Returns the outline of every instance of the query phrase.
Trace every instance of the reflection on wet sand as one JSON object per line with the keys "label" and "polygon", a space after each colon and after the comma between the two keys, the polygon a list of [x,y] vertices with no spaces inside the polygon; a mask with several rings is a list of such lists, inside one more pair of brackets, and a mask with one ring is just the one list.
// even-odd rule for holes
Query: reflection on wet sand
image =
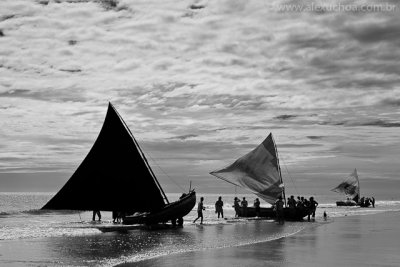
{"label": "reflection on wet sand", "polygon": [[[248,266],[249,260],[253,259],[268,261],[272,257],[276,257],[272,260],[277,260],[284,259],[283,249],[284,243],[277,243],[277,247],[275,251],[265,251],[248,249],[247,244],[252,244],[275,239],[290,235],[302,229],[305,225],[301,223],[288,223],[283,226],[273,222],[261,221],[246,223],[238,223],[230,225],[205,226],[197,227],[194,236],[196,243],[192,250],[172,256],[160,257],[138,263],[133,262],[119,265],[120,267],[125,266],[176,266],[176,262],[180,262],[181,266],[221,266],[222,260],[224,265],[235,266]],[[239,245],[241,249],[228,249]]]}
{"label": "reflection on wet sand", "polygon": [[71,265],[82,265],[82,263],[86,266],[111,263],[115,261],[121,262],[121,259],[139,259],[159,252],[165,247],[170,247],[176,244],[186,244],[190,247],[195,241],[193,234],[183,229],[171,229],[167,230],[147,231],[139,230],[135,230],[124,233],[112,232],[114,233],[100,233],[95,235],[74,237],[54,238],[51,239],[45,244],[49,247],[43,251],[53,251],[51,257],[60,260],[60,263],[67,262]]}
{"label": "reflection on wet sand", "polygon": [[[320,222],[308,224],[305,229],[298,234],[270,241],[241,246],[210,250],[206,250],[167,256],[140,262],[139,266],[174,266],[178,262],[184,266],[270,266],[307,267],[326,266],[330,267],[347,266],[400,266],[400,255],[398,251],[400,236],[399,212],[380,214],[365,216],[356,216],[335,219],[335,223],[325,222]],[[133,263],[122,266],[136,266],[139,264]]]}

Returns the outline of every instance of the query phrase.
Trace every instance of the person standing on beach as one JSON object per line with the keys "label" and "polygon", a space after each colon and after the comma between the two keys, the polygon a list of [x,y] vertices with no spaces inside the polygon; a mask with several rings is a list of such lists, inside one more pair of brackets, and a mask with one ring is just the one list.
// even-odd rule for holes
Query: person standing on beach
{"label": "person standing on beach", "polygon": [[371,197],[371,203],[373,207],[374,209],[375,207],[375,198],[373,197]]}
{"label": "person standing on beach", "polygon": [[203,224],[203,210],[205,210],[204,205],[203,207],[203,202],[204,198],[202,196],[200,199],[200,203],[199,201],[198,206],[197,213],[198,211],[198,217],[192,222],[195,223],[200,217],[201,219],[200,225],[201,224]]}
{"label": "person standing on beach", "polygon": [[118,221],[118,212],[116,211],[112,211],[112,213],[113,223],[117,223]]}
{"label": "person standing on beach", "polygon": [[260,215],[260,202],[258,198],[256,198],[254,202],[255,212],[256,213],[256,217],[259,217]]}
{"label": "person standing on beach", "polygon": [[246,199],[245,198],[244,196],[243,199],[241,203],[242,207],[242,215],[243,217],[247,217],[247,209],[248,203]]}
{"label": "person standing on beach", "polygon": [[239,215],[240,204],[238,203],[240,202],[238,198],[236,196],[234,199],[234,206],[233,206],[235,210],[235,217],[238,217]]}
{"label": "person standing on beach", "polygon": [[318,205],[318,202],[315,201],[313,197],[310,197],[309,206],[308,222],[309,220],[310,222],[310,215],[312,215],[312,218],[315,219],[315,212]]}
{"label": "person standing on beach", "polygon": [[297,204],[295,199],[293,195],[292,194],[290,198],[288,198],[288,202],[286,203],[288,203],[290,215],[293,217],[295,217],[296,211],[296,204]]}
{"label": "person standing on beach", "polygon": [[278,224],[284,224],[284,203],[282,199],[282,196],[279,196],[278,200],[275,203],[276,219],[277,217]]}
{"label": "person standing on beach", "polygon": [[93,221],[95,221],[96,214],[98,217],[98,221],[101,221],[101,215],[100,210],[93,210],[92,222]]}
{"label": "person standing on beach", "polygon": [[215,205],[215,207],[216,211],[215,211],[218,215],[218,219],[220,216],[220,214],[222,218],[224,218],[223,213],[223,202],[221,198],[221,195],[216,202]]}

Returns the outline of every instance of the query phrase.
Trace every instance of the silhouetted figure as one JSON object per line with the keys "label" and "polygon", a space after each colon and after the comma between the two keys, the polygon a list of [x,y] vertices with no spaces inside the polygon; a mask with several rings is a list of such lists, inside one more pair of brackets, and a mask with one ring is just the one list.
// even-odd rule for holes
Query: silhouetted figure
{"label": "silhouetted figure", "polygon": [[324,220],[328,219],[327,218],[327,214],[325,210],[323,214]]}
{"label": "silhouetted figure", "polygon": [[220,217],[221,214],[221,218],[224,218],[223,213],[223,202],[221,198],[221,195],[216,202],[215,205],[215,209],[219,219]]}
{"label": "silhouetted figure", "polygon": [[95,221],[96,214],[98,217],[98,221],[101,221],[101,215],[100,210],[94,210],[93,212],[92,221]]}
{"label": "silhouetted figure", "polygon": [[117,223],[118,221],[118,212],[116,211],[112,211],[112,213],[113,223]]}
{"label": "silhouetted figure", "polygon": [[371,204],[372,200],[370,198],[366,198],[364,205],[365,203],[365,207],[369,207]]}
{"label": "silhouetted figure", "polygon": [[375,208],[375,199],[373,196],[371,199],[372,207]]}
{"label": "silhouetted figure", "polygon": [[303,209],[305,206],[304,197],[301,197],[299,201],[297,203],[296,207],[300,209]]}
{"label": "silhouetted figure", "polygon": [[257,217],[261,216],[260,215],[260,202],[258,198],[256,198],[254,202],[255,212]]}
{"label": "silhouetted figure", "polygon": [[248,203],[246,199],[245,198],[244,196],[243,199],[241,203],[242,209],[242,215],[243,217],[247,217],[247,211]]}
{"label": "silhouetted figure", "polygon": [[296,204],[297,204],[295,199],[293,195],[292,194],[290,198],[288,198],[288,200],[289,212],[291,217],[294,218],[294,217],[296,213]]}
{"label": "silhouetted figure", "polygon": [[240,204],[240,200],[236,197],[234,199],[234,206],[233,206],[235,210],[235,217],[238,217],[239,215]]}
{"label": "silhouetted figure", "polygon": [[120,212],[118,212],[117,222],[119,223],[124,221],[122,220],[126,219],[125,218],[126,213],[122,211]]}
{"label": "silhouetted figure", "polygon": [[304,203],[304,197],[298,197],[298,200],[296,204],[296,209],[294,209],[299,211],[299,214],[302,214],[305,208]]}
{"label": "silhouetted figure", "polygon": [[200,225],[201,224],[203,224],[203,210],[205,210],[204,205],[203,207],[203,202],[204,198],[202,196],[200,199],[200,203],[199,201],[198,206],[197,213],[198,211],[198,217],[192,222],[195,223],[200,217],[201,219]]}
{"label": "silhouetted figure", "polygon": [[315,212],[318,205],[318,201],[317,203],[312,196],[311,198],[310,196],[309,207],[308,222],[310,219],[310,215],[312,215],[312,218],[315,219]]}
{"label": "silhouetted figure", "polygon": [[279,225],[280,224],[284,224],[284,203],[282,199],[282,196],[279,196],[278,200],[276,201],[274,207],[275,205],[276,217]]}
{"label": "silhouetted figure", "polygon": [[293,195],[290,196],[292,197],[288,198],[288,204],[289,208],[293,208],[293,210],[296,206],[296,200],[295,200]]}
{"label": "silhouetted figure", "polygon": [[303,206],[307,209],[309,209],[310,204],[308,200],[305,198],[304,197],[304,202]]}
{"label": "silhouetted figure", "polygon": [[359,205],[363,207],[365,204],[365,197],[362,197],[360,200]]}

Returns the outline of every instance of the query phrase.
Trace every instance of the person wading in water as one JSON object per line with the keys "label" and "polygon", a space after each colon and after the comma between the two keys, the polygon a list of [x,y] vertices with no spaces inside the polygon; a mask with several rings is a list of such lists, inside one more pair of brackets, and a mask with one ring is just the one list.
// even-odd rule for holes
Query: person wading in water
{"label": "person wading in water", "polygon": [[195,223],[200,217],[201,219],[200,225],[201,224],[203,224],[203,210],[205,210],[204,205],[203,207],[203,202],[204,198],[202,196],[200,199],[200,203],[199,201],[198,206],[197,213],[198,211],[198,217],[192,222]]}
{"label": "person wading in water", "polygon": [[223,202],[221,196],[220,196],[216,202],[215,205],[215,210],[217,211],[215,211],[218,215],[218,217],[219,219],[221,214],[221,218],[224,218],[223,213]]}

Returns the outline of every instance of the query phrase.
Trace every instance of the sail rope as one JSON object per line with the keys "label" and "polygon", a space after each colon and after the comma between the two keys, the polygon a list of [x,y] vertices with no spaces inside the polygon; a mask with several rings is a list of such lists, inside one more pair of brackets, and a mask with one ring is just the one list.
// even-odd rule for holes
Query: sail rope
{"label": "sail rope", "polygon": [[287,165],[284,159],[282,157],[282,160],[284,164],[285,169],[289,177],[290,178],[294,188],[297,195],[300,195],[297,189],[296,184],[295,184],[292,176],[291,176],[287,167]]}
{"label": "sail rope", "polygon": [[158,181],[155,175],[152,170],[152,169],[147,160],[143,152],[136,139],[129,128],[126,123],[118,112],[115,108],[110,101],[110,105],[118,116],[126,129],[130,135],[135,145],[145,164],[152,177],[158,188],[162,194],[165,201],[169,204],[169,201],[164,191]]}
{"label": "sail rope", "polygon": [[172,182],[182,190],[183,193],[185,190],[184,188],[172,179],[173,178],[169,176],[161,167],[157,162],[156,160],[155,162],[155,158],[154,160],[148,152],[147,155],[154,163],[170,180]]}

